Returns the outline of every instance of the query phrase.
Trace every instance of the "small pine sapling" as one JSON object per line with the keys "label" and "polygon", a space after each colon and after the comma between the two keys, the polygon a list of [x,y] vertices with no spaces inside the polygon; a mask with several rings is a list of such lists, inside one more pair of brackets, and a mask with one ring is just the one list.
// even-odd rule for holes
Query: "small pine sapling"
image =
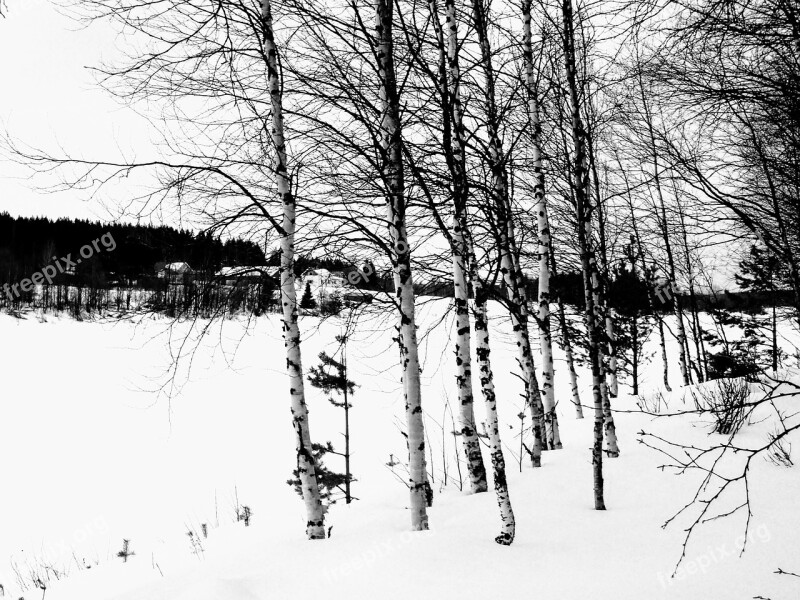
{"label": "small pine sapling", "polygon": [[334,489],[344,487],[345,502],[349,504],[352,500],[351,487],[353,479],[350,466],[350,422],[349,413],[352,406],[350,399],[354,392],[355,383],[348,379],[346,356],[347,336],[337,336],[336,340],[340,345],[340,361],[324,352],[319,353],[320,362],[317,366],[311,367],[308,382],[314,387],[321,390],[331,404],[344,410],[344,437],[345,449],[343,453],[336,452],[329,441],[325,446],[315,446],[315,452],[320,452],[320,458],[327,453],[336,454],[343,457],[345,462],[345,472],[343,476],[332,472],[326,468],[319,466],[321,480],[332,486],[320,492],[326,492],[329,498]]}
{"label": "small pine sapling", "polygon": [[117,553],[117,557],[122,558],[124,563],[126,563],[129,557],[135,555],[135,553],[129,549],[130,541],[126,539],[123,539],[122,550]]}
{"label": "small pine sapling", "polygon": [[[330,441],[323,444],[312,443],[312,453],[316,467],[316,477],[319,488],[320,498],[324,505],[325,510],[337,501],[336,492],[343,494],[348,498],[348,483],[354,479],[349,479],[345,474],[337,473],[329,469],[324,463],[324,458],[327,453],[342,455],[336,452]],[[293,486],[298,494],[302,497],[302,489],[298,469],[294,469],[292,479],[287,480],[287,484]]]}

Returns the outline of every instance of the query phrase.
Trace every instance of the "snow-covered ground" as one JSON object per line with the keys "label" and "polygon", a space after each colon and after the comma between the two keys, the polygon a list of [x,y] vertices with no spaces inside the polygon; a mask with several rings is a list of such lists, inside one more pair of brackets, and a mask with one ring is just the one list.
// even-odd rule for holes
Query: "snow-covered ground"
{"label": "snow-covered ground", "polygon": [[[800,598],[800,578],[773,574],[779,568],[800,573],[800,467],[781,468],[759,458],[751,471],[752,516],[746,553],[740,558],[745,515],[708,522],[693,536],[680,570],[671,577],[682,548],[686,518],[664,529],[662,524],[693,497],[700,475],[678,476],[658,468],[666,459],[637,441],[641,429],[671,439],[708,444],[710,425],[696,417],[658,419],[630,411],[615,416],[623,456],[605,462],[607,512],[592,511],[591,419],[575,420],[562,353],[556,352],[556,386],[564,450],[544,454],[542,470],[518,469],[520,389],[509,324],[494,309],[493,356],[518,537],[511,547],[497,546],[498,516],[493,492],[476,496],[460,493],[449,404],[454,400],[454,364],[449,338],[453,324],[446,300],[430,300],[420,308],[426,422],[436,494],[429,532],[408,532],[407,491],[387,464],[391,455],[404,461],[403,411],[392,320],[365,317],[349,345],[348,364],[358,385],[351,414],[355,503],[335,505],[327,517],[333,536],[327,541],[305,541],[303,505],[286,482],[294,468],[293,437],[288,406],[280,325],[276,317],[176,324],[164,319],[78,323],[68,318],[0,317],[3,400],[0,404],[0,581],[8,598],[39,598],[43,590],[18,590],[16,570],[24,577],[49,565],[70,575],[57,581],[51,570],[45,596],[50,600],[223,600],[331,598],[542,598],[616,600],[768,597],[777,600]],[[343,416],[318,393],[307,388],[314,441],[340,442]],[[314,364],[321,349],[334,350],[342,321],[303,317],[305,367]],[[658,352],[644,372],[643,394],[652,393],[662,376]],[[764,440],[771,427],[765,421],[746,427],[743,439]],[[252,507],[252,526],[234,522],[237,502]],[[669,407],[681,407],[676,358],[671,365],[674,388]],[[202,522],[210,529],[198,553],[186,532],[200,532]],[[614,408],[633,411],[636,406],[625,385]],[[125,564],[116,556],[125,538],[135,553]],[[584,368],[579,371],[583,401],[589,402],[589,378]],[[209,329],[201,341],[183,339],[203,326]],[[169,370],[177,354],[182,356],[175,373]],[[476,415],[483,420],[483,403],[476,402]]]}

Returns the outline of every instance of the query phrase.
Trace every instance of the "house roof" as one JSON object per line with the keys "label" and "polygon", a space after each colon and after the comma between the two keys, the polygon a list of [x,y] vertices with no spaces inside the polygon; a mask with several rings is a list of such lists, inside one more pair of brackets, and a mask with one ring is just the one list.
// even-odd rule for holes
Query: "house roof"
{"label": "house roof", "polygon": [[322,268],[310,268],[305,271],[302,275],[303,278],[313,276],[318,276],[322,278],[327,278],[331,276],[331,272],[329,270]]}
{"label": "house roof", "polygon": [[268,267],[264,266],[236,266],[232,267],[223,267],[215,274],[220,277],[234,277],[246,275],[260,275],[268,272]]}
{"label": "house roof", "polygon": [[192,269],[188,263],[184,262],[174,262],[166,264],[162,267],[162,270],[166,271],[181,272],[192,271]]}

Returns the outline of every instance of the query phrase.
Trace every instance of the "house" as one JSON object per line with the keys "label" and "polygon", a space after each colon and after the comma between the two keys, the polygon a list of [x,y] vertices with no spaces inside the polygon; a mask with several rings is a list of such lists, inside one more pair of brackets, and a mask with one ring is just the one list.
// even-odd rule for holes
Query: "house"
{"label": "house", "polygon": [[194,271],[187,262],[174,262],[172,263],[157,263],[155,268],[158,279],[166,279],[169,283],[173,284],[182,283],[193,276]]}
{"label": "house", "polygon": [[298,296],[301,297],[308,285],[314,297],[320,304],[336,296],[346,302],[368,302],[372,301],[372,295],[361,291],[350,285],[343,272],[336,271],[332,272],[323,268],[313,268],[305,271],[297,281],[297,288]]}
{"label": "house", "polygon": [[261,282],[262,278],[270,278],[279,281],[279,274],[275,268],[270,272],[269,268],[264,266],[236,266],[234,267],[222,267],[215,275],[216,279],[224,285],[231,286],[251,284],[256,284]]}

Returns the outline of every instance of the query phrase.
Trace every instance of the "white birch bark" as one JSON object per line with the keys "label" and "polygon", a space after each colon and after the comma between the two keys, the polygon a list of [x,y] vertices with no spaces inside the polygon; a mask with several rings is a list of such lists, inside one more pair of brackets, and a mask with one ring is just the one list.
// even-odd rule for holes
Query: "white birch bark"
{"label": "white birch bark", "polygon": [[594,439],[592,454],[595,510],[605,510],[602,465],[602,450],[604,415],[602,358],[600,350],[600,322],[597,317],[597,280],[594,251],[591,245],[591,209],[588,194],[588,159],[586,151],[585,131],[580,113],[575,57],[573,12],[571,0],[562,0],[562,20],[563,24],[562,39],[564,47],[565,69],[571,106],[574,155],[572,167],[573,183],[576,202],[577,235],[580,250],[584,287],[585,311],[585,320],[589,341],[589,354],[593,383],[594,417]]}
{"label": "white birch bark", "polygon": [[663,383],[667,392],[671,392],[671,388],[669,383],[668,358],[665,341],[664,326],[663,320],[660,315],[656,315],[659,333],[659,339],[663,369],[662,373],[663,375]]}
{"label": "white birch bark", "polygon": [[554,387],[554,372],[550,318],[550,267],[550,231],[547,210],[542,159],[541,126],[538,100],[536,96],[533,63],[531,20],[531,0],[525,0],[522,7],[523,29],[523,52],[528,110],[528,115],[532,131],[532,163],[535,178],[534,191],[534,209],[537,219],[537,247],[539,263],[538,315],[536,320],[539,331],[540,347],[542,362],[542,376],[541,395],[544,417],[544,443],[548,449],[558,449],[562,447],[556,411]]}
{"label": "white birch bark", "polygon": [[447,35],[446,41],[440,24],[436,0],[431,0],[430,5],[432,19],[441,48],[446,48],[445,84],[448,92],[445,119],[449,119],[451,123],[449,144],[453,154],[452,163],[454,218],[451,239],[454,285],[454,296],[456,319],[456,346],[457,380],[459,404],[459,431],[466,458],[472,493],[487,492],[488,484],[475,422],[471,364],[471,349],[472,345],[469,312],[468,255],[465,234],[467,230],[467,205],[468,187],[465,162],[465,144],[460,89],[459,44],[454,0],[445,0]]}
{"label": "white birch bark", "polygon": [[297,465],[307,517],[307,535],[309,539],[325,539],[324,514],[319,492],[312,449],[308,412],[304,395],[304,381],[301,354],[294,269],[294,244],[296,209],[289,179],[282,107],[282,92],[272,22],[271,0],[262,0],[262,17],[264,25],[264,49],[267,57],[268,79],[272,113],[271,137],[275,148],[274,167],[277,189],[283,207],[282,234],[280,242],[281,260],[281,298],[287,370],[289,376],[292,418],[295,431]]}
{"label": "white birch bark", "polygon": [[[607,444],[606,453],[609,458],[619,457],[619,451],[610,400],[614,394],[609,390],[617,387],[616,371],[617,367],[615,343],[611,310],[606,301],[600,276],[601,268],[607,279],[608,273],[605,240],[605,225],[599,179],[593,154],[592,133],[587,131],[585,137],[588,162],[588,166],[593,176],[595,188],[595,205],[589,209],[590,214],[589,223],[591,223],[591,214],[596,212],[598,224],[599,251],[594,253],[595,259],[592,263],[595,306],[595,315],[599,336],[601,340],[605,337],[605,344],[601,343],[599,349],[600,361],[604,374],[601,390],[603,400],[604,428]],[[586,201],[591,202],[589,178],[586,177]],[[591,232],[589,232],[588,243],[593,244]],[[603,265],[598,264],[598,254]]]}
{"label": "white birch bark", "polygon": [[499,545],[511,545],[515,536],[515,519],[508,490],[504,457],[502,446],[490,354],[490,344],[486,303],[487,294],[478,275],[474,251],[467,232],[468,258],[475,299],[474,304],[476,351],[480,373],[481,388],[486,408],[486,427],[490,443],[494,485],[501,518],[501,533],[494,539]]}
{"label": "white birch bark", "polygon": [[[619,456],[619,451],[613,415],[611,410],[610,397],[605,373],[603,373],[601,388],[601,394],[603,402],[604,430],[607,446],[605,452],[608,457],[615,458]],[[604,360],[602,343],[600,343],[601,336],[600,332],[604,327],[605,318],[603,312],[603,299],[601,293],[601,286],[598,266],[593,252],[590,262],[592,273],[594,313],[595,322],[598,334],[598,353],[601,369],[603,371]],[[591,221],[591,217],[587,218],[587,243],[591,244]],[[587,189],[586,200],[590,197]]]}
{"label": "white birch bark", "polygon": [[439,51],[439,75],[441,88],[440,92],[443,114],[443,147],[449,158],[448,164],[453,183],[452,194],[454,213],[453,223],[450,232],[450,248],[453,266],[453,292],[456,320],[456,383],[458,395],[458,432],[466,461],[470,482],[470,488],[473,493],[485,492],[488,488],[480,441],[475,423],[474,400],[472,381],[472,338],[469,317],[469,279],[467,249],[464,235],[467,227],[466,213],[468,190],[464,149],[463,119],[461,105],[458,29],[456,24],[454,0],[445,0],[447,40],[440,20],[437,0],[429,0],[428,5]]}
{"label": "white birch bark", "polygon": [[584,419],[582,403],[580,397],[577,373],[575,367],[574,355],[568,331],[564,306],[563,302],[559,299],[558,303],[559,311],[559,317],[562,334],[562,341],[566,356],[567,365],[569,373],[572,399],[576,412],[576,419]]}
{"label": "white birch bark", "polygon": [[[572,401],[576,411],[576,419],[584,419],[582,404],[580,397],[577,373],[575,367],[575,363],[574,354],[570,337],[564,304],[560,296],[557,299],[559,323],[561,332],[562,344],[565,352],[568,371],[569,373]],[[557,273],[553,249],[551,244],[550,250],[552,263],[552,273],[555,277]]]}
{"label": "white birch bark", "polygon": [[469,295],[465,262],[464,219],[456,215],[452,234],[454,247],[459,249],[453,252],[454,291],[456,321],[456,344],[455,349],[457,368],[457,378],[459,409],[459,431],[466,458],[472,493],[479,493],[487,491],[488,487],[485,468],[481,454],[480,443],[475,424],[471,361],[471,338],[469,312]]}
{"label": "white birch bark", "polygon": [[523,373],[526,402],[531,412],[534,435],[533,446],[531,450],[532,463],[535,468],[541,466],[542,436],[542,424],[543,420],[541,397],[533,360],[528,329],[528,313],[524,287],[517,259],[514,236],[513,219],[508,191],[506,160],[499,137],[499,127],[495,93],[495,75],[492,64],[484,3],[480,0],[472,0],[474,24],[481,51],[481,62],[485,77],[484,94],[486,105],[486,124],[488,132],[488,147],[494,200],[496,205],[497,227],[496,233],[501,262],[501,271],[508,294],[513,331],[517,341],[518,360]]}
{"label": "white birch bark", "polygon": [[534,439],[531,451],[533,467],[541,466],[541,451],[550,448],[545,444],[544,407],[534,362],[528,327],[529,315],[524,280],[517,257],[512,216],[508,199],[507,181],[503,180],[502,189],[506,199],[505,208],[500,210],[505,213],[506,225],[502,230],[509,233],[500,235],[501,259],[501,270],[511,306],[510,314],[518,351],[518,360],[523,370],[527,402],[531,415]]}
{"label": "white birch bark", "polygon": [[[600,309],[601,319],[600,323],[604,325],[605,339],[606,343],[603,363],[606,376],[606,388],[611,397],[616,397],[618,393],[618,379],[617,375],[618,365],[616,353],[616,339],[612,311],[606,300],[602,295],[602,286],[601,288]],[[599,252],[600,261],[599,272],[603,272],[604,280],[607,280],[609,271],[607,261],[605,234],[605,220],[603,210],[599,175],[598,175],[591,136],[591,132],[588,132],[588,150],[590,154],[590,166],[593,177],[596,202],[595,208],[598,216]]]}
{"label": "white birch bark", "polygon": [[614,398],[618,396],[618,378],[617,374],[618,366],[618,360],[616,354],[616,337],[614,327],[613,319],[610,312],[612,310],[606,304],[605,317],[605,328],[608,345],[608,384],[610,396]]}
{"label": "white birch bark", "polygon": [[556,411],[554,388],[554,367],[553,363],[551,325],[550,317],[549,258],[550,238],[546,204],[543,198],[535,208],[538,224],[539,282],[538,315],[537,323],[540,331],[540,349],[542,360],[542,380],[541,395],[545,413],[544,417],[546,442],[549,449],[562,449]]}
{"label": "white birch bark", "polygon": [[393,251],[393,275],[396,292],[396,301],[399,313],[398,340],[401,362],[408,432],[411,524],[413,530],[428,530],[427,499],[430,489],[426,469],[424,424],[421,402],[420,369],[416,331],[414,290],[405,218],[405,195],[399,101],[394,63],[392,32],[392,0],[376,0],[376,38],[382,115],[381,120],[382,180],[385,186],[389,235]]}

